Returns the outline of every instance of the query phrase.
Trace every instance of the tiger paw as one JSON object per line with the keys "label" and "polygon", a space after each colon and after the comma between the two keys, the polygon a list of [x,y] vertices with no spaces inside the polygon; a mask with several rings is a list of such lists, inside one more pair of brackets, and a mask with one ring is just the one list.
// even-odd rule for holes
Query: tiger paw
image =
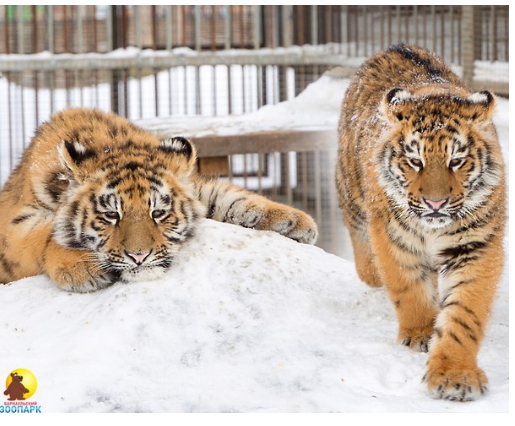
{"label": "tiger paw", "polygon": [[91,259],[92,253],[84,250],[70,250],[52,243],[46,253],[46,273],[58,287],[65,291],[85,293],[95,291],[106,287],[114,283],[118,277],[118,273],[105,271],[96,260]]}
{"label": "tiger paw", "polygon": [[269,227],[263,229],[269,229],[293,240],[307,244],[313,244],[316,242],[318,235],[318,229],[314,220],[307,214],[297,209],[281,206],[281,208],[273,209],[268,210],[263,221]]}
{"label": "tiger paw", "polygon": [[488,380],[485,374],[480,368],[476,368],[467,370],[446,370],[448,371],[433,369],[429,368],[424,377],[423,380],[427,385],[428,392],[432,398],[463,402],[476,400],[479,397],[487,392],[488,388]]}
{"label": "tiger paw", "polygon": [[309,244],[314,244],[318,236],[318,231],[317,226],[313,219],[307,214],[300,210],[284,205],[278,203],[268,202],[269,203],[265,208],[254,206],[250,208],[246,205],[240,206],[235,206],[229,210],[224,219],[224,221],[252,229],[273,231],[299,242]]}
{"label": "tiger paw", "polygon": [[399,334],[399,340],[402,345],[409,347],[412,351],[417,352],[428,352],[429,344],[433,331],[433,327],[428,327],[423,329],[417,330],[401,331]]}
{"label": "tiger paw", "polygon": [[52,240],[48,245],[45,254],[45,272],[56,285],[62,290],[80,293],[87,293],[107,287],[117,281],[120,275],[118,272],[109,272],[103,269],[95,253],[87,250],[76,250],[61,246]]}
{"label": "tiger paw", "polygon": [[92,263],[82,262],[68,268],[64,267],[55,268],[52,272],[48,271],[49,276],[60,289],[67,291],[85,293],[99,290],[107,287],[114,283],[117,279],[117,274],[104,271],[99,271],[97,267]]}

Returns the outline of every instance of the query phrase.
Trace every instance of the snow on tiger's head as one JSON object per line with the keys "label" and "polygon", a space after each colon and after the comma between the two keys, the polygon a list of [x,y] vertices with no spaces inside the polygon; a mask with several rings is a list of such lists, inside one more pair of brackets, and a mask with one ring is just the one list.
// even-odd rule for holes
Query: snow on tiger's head
{"label": "snow on tiger's head", "polygon": [[179,137],[159,142],[147,143],[129,141],[100,150],[75,142],[63,141],[58,148],[60,160],[66,172],[63,178],[68,181],[68,187],[60,198],[60,205],[57,211],[54,232],[56,241],[66,247],[74,249],[86,249],[94,252],[95,260],[101,268],[120,274],[121,280],[128,281],[156,278],[170,267],[173,257],[182,243],[193,233],[195,219],[204,214],[204,209],[195,196],[191,174],[195,163],[195,148],[188,140]]}
{"label": "snow on tiger's head", "polygon": [[381,105],[387,131],[376,155],[380,181],[386,193],[412,218],[425,227],[432,229],[445,227],[474,212],[503,178],[503,162],[492,117],[495,107],[495,97],[487,91],[470,95],[456,94],[443,90],[435,92],[423,88],[414,93],[399,89],[393,89],[386,94]]}

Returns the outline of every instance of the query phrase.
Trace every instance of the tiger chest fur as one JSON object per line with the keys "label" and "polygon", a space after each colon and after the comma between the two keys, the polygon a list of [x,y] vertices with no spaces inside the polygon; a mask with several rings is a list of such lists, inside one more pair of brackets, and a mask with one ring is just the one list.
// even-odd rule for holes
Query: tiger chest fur
{"label": "tiger chest fur", "polygon": [[496,98],[489,92],[472,93],[446,65],[430,52],[413,46],[398,45],[374,56],[363,65],[352,80],[343,100],[339,128],[340,136],[336,180],[343,217],[352,241],[357,271],[361,279],[371,286],[384,286],[395,308],[399,324],[398,336],[401,343],[416,351],[429,351],[425,381],[432,397],[463,401],[475,399],[487,389],[487,377],[477,365],[477,356],[503,265],[503,235],[505,223],[505,184],[503,160],[492,118]]}

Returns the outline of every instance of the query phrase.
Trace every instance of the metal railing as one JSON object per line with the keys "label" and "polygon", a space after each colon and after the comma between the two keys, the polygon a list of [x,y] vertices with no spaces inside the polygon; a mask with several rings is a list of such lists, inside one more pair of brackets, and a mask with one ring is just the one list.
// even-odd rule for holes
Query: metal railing
{"label": "metal railing", "polygon": [[[326,71],[338,66],[350,76],[367,57],[391,44],[402,42],[417,44],[435,51],[455,69],[471,87],[477,90],[485,88],[504,95],[509,91],[508,74],[509,50],[508,6],[254,6],[122,6],[0,6],[0,186],[14,167],[37,126],[55,111],[72,106],[98,107],[116,112],[133,120],[155,117],[180,116],[214,116],[251,113],[264,106],[294,98]],[[326,170],[331,155],[317,148],[292,157],[298,150],[293,140],[278,157],[273,153],[248,154],[253,148],[246,147],[244,157],[230,156],[231,173],[245,185],[250,181],[237,177],[257,174],[265,177],[274,167],[279,171],[266,181],[276,183],[264,189],[270,196],[290,202],[315,213],[329,230],[340,226],[339,213],[333,202],[327,203],[323,185],[332,185],[332,181],[321,181],[320,170]],[[298,170],[298,180],[310,185],[285,188],[286,177],[292,169]]]}

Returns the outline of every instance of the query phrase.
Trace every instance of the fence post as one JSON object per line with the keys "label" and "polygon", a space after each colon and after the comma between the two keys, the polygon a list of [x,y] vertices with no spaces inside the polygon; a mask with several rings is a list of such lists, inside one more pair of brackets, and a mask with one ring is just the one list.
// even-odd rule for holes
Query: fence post
{"label": "fence post", "polygon": [[[117,6],[113,5],[109,6],[110,14],[109,16],[110,20],[110,34],[108,30],[108,32],[111,38],[108,40],[109,46],[109,51],[115,50],[119,47],[118,30],[119,18],[118,20]],[[110,88],[111,102],[111,110],[116,113],[120,115],[119,94],[119,87],[118,87],[120,80],[119,73],[121,72],[118,70],[111,70],[111,84]]]}
{"label": "fence post", "polygon": [[462,22],[461,26],[462,30],[462,54],[461,63],[463,71],[462,79],[468,87],[473,87],[474,69],[474,60],[480,58],[481,48],[479,43],[481,39],[481,27],[479,19],[480,18],[479,11],[476,6],[468,6],[462,5]]}
{"label": "fence post", "polygon": [[[283,47],[290,47],[293,43],[293,32],[294,28],[293,19],[293,5],[279,5],[280,11],[279,32],[282,37],[281,42]],[[284,66],[280,66],[280,80],[279,91],[280,101],[287,100],[288,96],[287,89],[287,73],[288,67]]]}
{"label": "fence post", "polygon": [[293,34],[294,30],[293,15],[293,5],[281,5],[282,11],[282,29],[281,27],[283,39],[282,43],[284,47],[287,47],[293,45],[293,40],[294,36]]}

